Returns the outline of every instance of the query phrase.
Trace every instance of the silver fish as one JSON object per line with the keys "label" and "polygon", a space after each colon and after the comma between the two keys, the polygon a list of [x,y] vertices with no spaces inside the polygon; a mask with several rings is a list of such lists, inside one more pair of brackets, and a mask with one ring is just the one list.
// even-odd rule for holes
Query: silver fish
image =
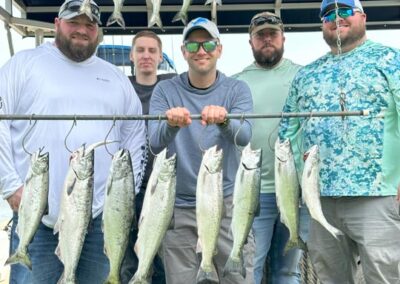
{"label": "silver fish", "polygon": [[89,17],[91,21],[93,21],[93,17],[91,7],[91,0],[84,0],[81,5],[80,8],[80,14],[84,14],[88,16]]}
{"label": "silver fish", "polygon": [[102,226],[104,234],[104,245],[105,251],[110,263],[110,271],[108,277],[104,283],[120,283],[120,272],[121,264],[125,254],[128,245],[129,235],[135,215],[135,196],[134,177],[132,168],[131,157],[129,151],[123,149],[114,154],[109,176],[107,182],[103,215]]}
{"label": "silver fish", "polygon": [[243,258],[243,248],[252,226],[254,218],[259,209],[260,186],[261,176],[261,149],[256,150],[252,150],[249,143],[242,151],[241,161],[236,175],[233,199],[233,209],[231,226],[233,237],[233,244],[231,252],[223,272],[224,276],[228,273],[240,273],[245,279],[246,275],[246,271]]}
{"label": "silver fish", "polygon": [[285,247],[284,252],[285,253],[292,248],[297,247],[305,250],[305,245],[299,236],[299,184],[295,166],[295,163],[291,147],[290,140],[288,139],[281,143],[280,143],[278,138],[275,144],[275,177],[276,197],[277,203],[280,213],[281,222],[288,228],[290,235],[289,239]]}
{"label": "silver fish", "polygon": [[160,15],[160,9],[162,0],[151,0],[152,10],[152,14],[149,21],[148,26],[149,28],[155,25],[156,25],[162,30],[163,30],[163,26]]}
{"label": "silver fish", "polygon": [[94,173],[94,148],[105,144],[105,142],[100,142],[90,145],[86,150],[84,145],[72,153],[69,168],[67,174],[61,199],[60,212],[54,228],[54,234],[59,233],[59,242],[55,252],[64,266],[64,271],[57,283],[76,283],[76,278],[75,273],[80,257],[81,252],[87,231],[88,226],[92,215],[92,208]]}
{"label": "silver fish", "polygon": [[196,280],[196,283],[206,283],[204,282],[219,283],[219,278],[213,262],[213,257],[216,253],[216,248],[220,229],[220,225],[222,217],[223,207],[223,173],[222,169],[223,153],[222,149],[217,151],[217,146],[214,146],[205,151],[200,167],[197,181],[196,194],[196,214],[198,237],[197,251],[201,253],[202,258]]}
{"label": "silver fish", "polygon": [[123,7],[124,1],[125,0],[114,0],[114,8],[113,12],[109,18],[106,25],[109,26],[116,22],[120,26],[124,29],[125,29],[125,22],[121,12]]}
{"label": "silver fish", "polygon": [[211,19],[215,24],[217,21],[217,5],[221,6],[222,4],[222,0],[207,0],[205,4],[206,5],[212,4],[211,5]]}
{"label": "silver fish", "polygon": [[188,15],[187,17],[188,11],[188,10],[192,1],[193,0],[183,0],[183,2],[182,6],[180,10],[174,17],[172,21],[173,22],[175,22],[181,20],[184,25],[187,25],[188,19]]}
{"label": "silver fish", "polygon": [[309,210],[310,214],[313,219],[317,221],[330,233],[336,238],[338,238],[338,235],[343,235],[343,233],[338,229],[329,224],[325,218],[322,211],[320,199],[319,169],[319,149],[318,145],[314,145],[308,150],[308,154],[304,166],[302,177],[302,197]]}
{"label": "silver fish", "polygon": [[19,237],[20,241],[15,253],[7,259],[6,264],[20,263],[23,264],[30,269],[32,269],[31,261],[27,249],[35,234],[48,205],[49,177],[49,153],[40,154],[42,149],[31,155],[31,162],[24,185],[20,206],[18,212],[18,223],[16,231]]}
{"label": "silver fish", "polygon": [[167,152],[165,148],[160,154],[156,156],[154,163],[154,167],[148,182],[144,199],[142,211],[139,220],[139,228],[138,237],[135,246],[135,251],[139,261],[138,269],[129,283],[149,283],[150,274],[150,270],[152,266],[153,260],[157,252],[169,226],[170,226],[174,208],[176,187],[176,155],[166,158]]}

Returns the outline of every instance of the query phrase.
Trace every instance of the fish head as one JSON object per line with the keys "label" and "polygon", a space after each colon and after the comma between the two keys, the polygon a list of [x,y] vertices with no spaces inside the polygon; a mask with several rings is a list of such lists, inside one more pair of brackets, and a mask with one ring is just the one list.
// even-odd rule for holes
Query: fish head
{"label": "fish head", "polygon": [[243,149],[241,159],[241,163],[245,169],[249,170],[256,169],[261,167],[262,158],[262,150],[260,149],[252,150],[250,144],[250,143]]}
{"label": "fish head", "polygon": [[85,179],[93,175],[94,169],[94,148],[92,148],[86,149],[86,147],[84,143],[83,145],[71,154],[70,165],[70,166],[73,170],[78,178],[81,179]]}
{"label": "fish head", "polygon": [[126,176],[132,172],[132,167],[131,158],[129,150],[123,149],[121,149],[114,154],[112,163],[113,173],[116,178],[121,178]]}
{"label": "fish head", "polygon": [[317,145],[313,145],[305,154],[305,155],[309,161],[313,164],[318,164],[319,162],[319,146]]}
{"label": "fish head", "polygon": [[176,171],[176,154],[173,154],[172,156],[168,158],[164,157],[160,166],[160,170],[158,178],[159,180],[166,181],[170,180],[173,175],[175,175]]}
{"label": "fish head", "polygon": [[38,175],[48,171],[49,169],[49,154],[48,152],[42,153],[44,154],[41,153],[42,149],[40,149],[31,155],[31,168],[34,173]]}
{"label": "fish head", "polygon": [[291,144],[289,139],[286,139],[282,142],[280,142],[279,137],[276,141],[275,146],[275,155],[278,160],[282,162],[289,160],[292,155]]}
{"label": "fish head", "polygon": [[221,171],[222,167],[223,155],[223,149],[217,150],[217,146],[214,146],[205,151],[202,161],[202,163],[206,169],[209,173],[215,173]]}

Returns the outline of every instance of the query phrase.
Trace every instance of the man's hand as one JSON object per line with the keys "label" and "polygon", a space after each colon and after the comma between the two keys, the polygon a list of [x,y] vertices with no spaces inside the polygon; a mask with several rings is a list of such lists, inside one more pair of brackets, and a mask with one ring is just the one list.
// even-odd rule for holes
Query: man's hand
{"label": "man's hand", "polygon": [[192,122],[191,118],[190,117],[190,112],[185,108],[181,107],[177,107],[175,108],[170,109],[166,112],[167,120],[168,118],[167,122],[170,126],[177,127],[181,127],[179,128],[185,127],[191,124]]}
{"label": "man's hand", "polygon": [[23,186],[21,186],[14,194],[7,199],[7,203],[8,202],[10,207],[14,212],[18,212],[18,211],[20,204],[22,196],[23,188]]}
{"label": "man's hand", "polygon": [[211,106],[206,106],[202,111],[201,116],[202,118],[201,123],[204,127],[204,125],[213,124],[219,124],[224,123],[226,118],[227,112],[225,108],[220,106],[210,105]]}

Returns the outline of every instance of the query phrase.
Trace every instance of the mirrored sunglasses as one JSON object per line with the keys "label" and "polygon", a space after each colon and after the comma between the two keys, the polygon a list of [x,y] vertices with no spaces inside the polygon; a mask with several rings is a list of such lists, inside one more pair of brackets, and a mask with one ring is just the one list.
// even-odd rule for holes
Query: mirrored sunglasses
{"label": "mirrored sunglasses", "polygon": [[251,21],[250,25],[251,27],[255,26],[259,26],[264,24],[266,23],[276,25],[282,24],[282,20],[278,17],[274,16],[270,15],[272,16],[261,16],[256,18]]}
{"label": "mirrored sunglasses", "polygon": [[[81,6],[83,2],[81,1],[72,1],[68,3],[67,3],[64,9],[60,14],[67,10],[71,11],[72,12],[76,12],[80,11]],[[100,11],[99,7],[93,4],[90,4],[91,8],[91,12],[94,17],[99,20],[100,18]]]}
{"label": "mirrored sunglasses", "polygon": [[199,51],[200,47],[200,46],[207,52],[213,52],[216,48],[218,46],[218,42],[214,40],[210,40],[210,41],[199,42],[191,41],[185,41],[184,44],[186,50],[190,53],[196,53]]}
{"label": "mirrored sunglasses", "polygon": [[[340,18],[344,19],[354,15],[355,12],[353,8],[339,8],[337,13]],[[323,16],[321,20],[325,23],[329,22],[333,22],[336,21],[336,10],[331,10],[333,11],[330,11]]]}

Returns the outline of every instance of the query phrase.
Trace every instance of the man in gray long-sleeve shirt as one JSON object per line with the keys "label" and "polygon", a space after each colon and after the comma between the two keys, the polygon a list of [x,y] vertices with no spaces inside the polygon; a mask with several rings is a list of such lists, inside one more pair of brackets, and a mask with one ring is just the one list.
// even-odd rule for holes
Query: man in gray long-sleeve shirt
{"label": "man in gray long-sleeve shirt", "polygon": [[[235,176],[239,163],[239,153],[234,145],[245,146],[251,139],[251,126],[248,121],[232,120],[226,119],[226,113],[250,113],[253,108],[250,90],[244,82],[227,77],[216,69],[216,64],[222,52],[222,46],[219,41],[219,32],[215,24],[204,18],[198,18],[191,21],[183,32],[183,38],[182,53],[189,66],[189,71],[169,80],[162,81],[155,87],[150,104],[150,114],[167,114],[168,121],[149,121],[149,128],[150,143],[152,150],[157,153],[167,146],[169,155],[177,153],[177,182],[176,189],[177,193],[174,214],[174,227],[167,231],[161,250],[166,272],[167,283],[195,283],[200,260],[196,254],[197,232],[195,203],[196,205],[196,189],[197,177],[202,158],[202,149],[207,149],[215,145],[223,149],[224,156],[223,165],[223,181],[225,213],[222,220],[217,247],[217,254],[214,259],[221,283],[253,283],[252,259],[254,251],[254,242],[251,234],[245,249],[244,255],[247,272],[247,276],[244,280],[241,275],[227,275],[222,278],[222,271],[232,246],[232,237],[229,232],[232,215],[232,197]],[[191,120],[190,115],[200,113],[202,117],[201,122]]]}

